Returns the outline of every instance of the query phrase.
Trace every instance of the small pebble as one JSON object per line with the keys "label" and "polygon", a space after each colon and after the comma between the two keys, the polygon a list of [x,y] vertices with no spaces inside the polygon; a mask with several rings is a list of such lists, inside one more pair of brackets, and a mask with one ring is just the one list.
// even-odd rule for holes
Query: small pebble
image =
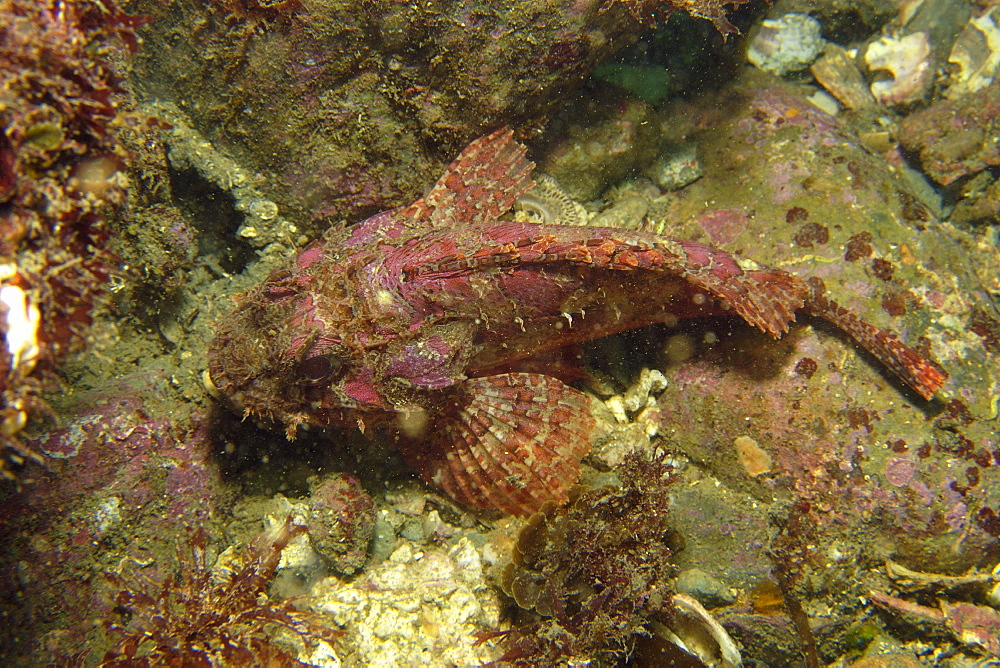
{"label": "small pebble", "polygon": [[701,569],[693,568],[682,571],[678,576],[675,585],[677,592],[689,595],[701,602],[707,608],[714,608],[729,605],[735,602],[736,598],[732,591],[720,581]]}
{"label": "small pebble", "polygon": [[763,21],[759,30],[752,39],[747,52],[747,57],[750,63],[761,69],[780,76],[807,68],[823,50],[825,42],[821,36],[821,24],[815,19],[805,14],[789,13],[775,19],[768,19]]}
{"label": "small pebble", "polygon": [[739,460],[743,467],[750,476],[755,477],[771,471],[773,463],[769,454],[762,448],[758,444],[753,438],[743,435],[734,439],[733,444],[736,449]]}

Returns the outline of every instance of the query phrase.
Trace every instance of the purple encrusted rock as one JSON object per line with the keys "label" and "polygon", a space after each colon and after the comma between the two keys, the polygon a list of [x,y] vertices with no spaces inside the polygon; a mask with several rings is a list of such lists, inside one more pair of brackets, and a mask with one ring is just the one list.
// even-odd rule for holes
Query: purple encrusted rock
{"label": "purple encrusted rock", "polygon": [[[877,558],[885,549],[910,566],[936,572],[966,569],[979,563],[1000,538],[1000,446],[990,419],[996,412],[982,386],[983,370],[1000,368],[996,338],[1000,324],[979,305],[990,301],[985,286],[995,281],[995,263],[976,250],[976,240],[938,221],[930,207],[882,159],[867,152],[849,126],[813,106],[790,86],[756,86],[752,81],[700,102],[683,101],[663,110],[669,141],[697,141],[705,172],[701,179],[673,193],[663,219],[664,234],[705,241],[806,278],[821,278],[835,300],[877,325],[902,333],[903,339],[940,361],[951,375],[946,398],[925,404],[886,377],[850,345],[816,322],[804,317],[778,342],[727,321],[692,323],[676,333],[694,340],[697,354],[666,369],[668,387],[660,399],[661,430],[675,446],[734,489],[751,489],[755,498],[792,500],[804,509],[798,530],[804,543],[822,546],[850,544],[865,558]],[[772,459],[773,470],[755,478],[748,476],[731,445],[740,436],[750,436]]]}
{"label": "purple encrusted rock", "polygon": [[996,139],[1000,129],[1000,83],[995,83],[971,95],[956,99],[940,101],[923,110],[911,114],[901,123],[900,140],[906,150],[918,154],[921,167],[933,180],[942,185],[948,185],[962,178],[1000,164],[1000,143]]}
{"label": "purple encrusted rock", "polygon": [[23,489],[0,500],[0,539],[6,545],[0,563],[0,593],[5,599],[29,601],[7,617],[15,644],[0,643],[0,653],[9,659],[19,652],[61,652],[68,656],[86,646],[98,620],[110,617],[115,592],[102,573],[120,571],[125,565],[151,573],[171,565],[177,545],[186,544],[191,527],[207,525],[224,488],[210,460],[210,438],[206,419],[196,415],[188,425],[154,416],[144,399],[156,392],[156,381],[135,380],[123,381],[117,390],[79,398],[77,413],[64,416],[63,426],[32,439],[30,445],[47,458],[44,464],[26,469]]}

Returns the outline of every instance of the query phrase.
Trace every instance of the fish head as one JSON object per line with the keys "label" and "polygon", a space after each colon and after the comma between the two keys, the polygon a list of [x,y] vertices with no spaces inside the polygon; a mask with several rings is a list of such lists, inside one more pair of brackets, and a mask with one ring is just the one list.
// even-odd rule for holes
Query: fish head
{"label": "fish head", "polygon": [[324,426],[333,425],[347,426],[357,422],[359,412],[383,408],[383,403],[363,353],[353,353],[356,324],[349,296],[337,277],[328,277],[319,284],[316,276],[304,271],[279,270],[273,273],[264,283],[241,296],[236,309],[218,325],[208,356],[209,390],[237,412],[284,424],[291,438],[300,425]]}

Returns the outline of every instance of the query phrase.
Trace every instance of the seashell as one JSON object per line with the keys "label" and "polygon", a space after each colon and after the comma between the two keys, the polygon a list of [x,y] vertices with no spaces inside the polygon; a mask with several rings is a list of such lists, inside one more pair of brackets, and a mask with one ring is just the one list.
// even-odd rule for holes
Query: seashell
{"label": "seashell", "polygon": [[718,668],[737,668],[743,666],[741,654],[736,644],[719,622],[693,597],[679,593],[673,595],[671,599],[674,609],[674,615],[669,627],[657,622],[653,624],[655,632],[700,659],[705,665]]}
{"label": "seashell", "polygon": [[820,36],[821,28],[819,21],[807,15],[798,13],[788,13],[777,19],[767,19],[762,22],[760,28],[751,41],[747,54],[748,61],[760,69],[782,76],[787,73],[806,69],[823,50],[825,40]]}
{"label": "seashell", "polygon": [[3,306],[4,317],[3,329],[5,342],[11,359],[9,372],[15,372],[26,375],[32,370],[41,351],[38,338],[38,333],[41,317],[39,309],[31,302],[27,293],[17,284],[3,282],[9,277],[16,280],[18,274],[15,264],[3,264],[0,268],[0,301]]}
{"label": "seashell", "polygon": [[1000,67],[1000,6],[994,6],[990,11],[979,17],[971,19],[956,39],[948,59],[953,66],[950,85],[945,94],[947,98],[952,99],[976,92],[993,83]]}
{"label": "seashell", "polygon": [[930,90],[933,80],[934,71],[932,66],[931,49],[929,38],[925,32],[917,32],[899,37],[885,36],[870,44],[865,54],[865,61],[872,71],[885,70],[891,74],[892,79],[880,79],[873,82],[869,88],[878,102],[887,107],[908,105],[923,100]]}
{"label": "seashell", "polygon": [[875,103],[865,79],[852,58],[845,49],[832,43],[827,43],[822,56],[813,63],[810,70],[818,82],[841,103],[849,109],[863,109],[875,107]]}

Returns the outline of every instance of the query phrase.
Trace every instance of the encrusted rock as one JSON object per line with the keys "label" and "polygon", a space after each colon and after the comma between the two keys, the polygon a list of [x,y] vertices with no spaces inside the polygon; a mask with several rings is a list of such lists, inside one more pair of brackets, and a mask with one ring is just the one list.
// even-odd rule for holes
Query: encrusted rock
{"label": "encrusted rock", "polygon": [[[663,232],[687,238],[707,238],[727,249],[754,249],[754,259],[824,279],[837,301],[886,326],[907,331],[910,342],[925,340],[955,380],[954,416],[937,428],[923,410],[943,410],[937,403],[922,410],[846,348],[803,320],[779,343],[725,328],[722,321],[675,329],[696,341],[707,329],[716,332],[719,342],[664,370],[670,384],[657,399],[661,421],[659,436],[730,490],[748,491],[763,509],[783,493],[810,508],[809,520],[801,525],[822,534],[819,545],[850,540],[864,560],[888,544],[924,568],[965,570],[973,566],[999,534],[995,429],[989,420],[997,411],[981,394],[982,369],[996,369],[997,318],[980,310],[988,285],[996,285],[996,248],[939,222],[910,186],[877,157],[857,146],[857,136],[835,118],[818,112],[789,87],[741,87],[724,115],[717,97],[695,108],[679,102],[663,111],[684,137],[693,123],[712,128],[697,135],[706,175],[676,194]],[[956,149],[968,146],[965,159],[946,162],[941,137],[979,127],[983,137],[997,135],[998,101],[987,94],[996,84],[978,94],[909,116],[903,124],[904,146],[920,155],[925,171],[940,164],[941,174],[960,173],[999,155],[994,143],[952,144]],[[681,561],[697,553],[702,568],[713,552],[700,550],[693,535],[705,534],[704,543],[716,547],[719,534],[738,536],[727,549],[741,553],[728,561],[761,566],[748,526],[711,517],[678,491],[678,501],[697,519],[676,529],[684,532],[688,547],[677,555]],[[733,451],[733,441],[744,434],[753,437],[772,459],[771,471],[752,478]],[[901,488],[886,478],[886,465],[895,457],[913,461],[917,468]],[[973,509],[975,495],[983,495],[988,510]],[[690,516],[679,511],[673,516],[678,525]],[[833,564],[827,583],[844,567]],[[708,480],[694,489],[713,487]]]}
{"label": "encrusted rock", "polygon": [[689,568],[679,574],[675,582],[675,587],[678,593],[685,594],[692,596],[708,608],[718,607],[733,604],[737,600],[732,590],[716,578],[702,570],[697,568]]}
{"label": "encrusted rock", "polygon": [[313,548],[320,554],[330,567],[339,572],[350,575],[360,569],[365,563],[368,547],[374,532],[376,520],[376,511],[374,502],[355,477],[345,474],[336,474],[326,478],[312,490],[309,500],[308,529]]}
{"label": "encrusted rock", "polygon": [[986,223],[1000,219],[1000,179],[993,179],[985,170],[972,178],[968,184],[964,185],[961,191],[962,199],[956,203],[950,219],[957,224]]}
{"label": "encrusted rock", "polygon": [[[357,3],[311,0],[252,2],[247,6],[179,0],[167,6],[158,1],[139,0],[130,9],[149,18],[140,30],[144,45],[134,66],[135,82],[153,96],[169,97],[190,115],[192,125],[249,170],[265,175],[269,197],[310,237],[323,230],[333,217],[353,220],[412,201],[435,179],[444,159],[489,128],[544,118],[585,81],[599,63],[648,27],[624,8],[599,0],[532,1],[428,6],[418,3],[375,2],[358,11]],[[253,245],[266,234],[259,226],[260,237],[247,237]],[[176,26],[197,26],[178,31]]]}
{"label": "encrusted rock", "polygon": [[540,166],[541,170],[555,178],[565,191],[575,200],[588,201],[597,198],[610,185],[623,178],[631,171],[648,163],[656,153],[660,137],[659,127],[648,105],[641,100],[609,91],[601,95],[583,108],[575,111],[567,121],[568,127],[556,136]]}
{"label": "encrusted rock", "polygon": [[675,190],[683,187],[693,182],[702,176],[704,170],[698,159],[697,143],[689,142],[665,151],[647,168],[646,173],[661,188],[665,190]]}
{"label": "encrusted rock", "polygon": [[191,170],[207,183],[230,195],[233,199],[233,209],[243,215],[242,223],[235,235],[258,249],[275,242],[280,242],[287,247],[295,246],[299,228],[279,215],[279,206],[264,195],[257,186],[253,177],[234,160],[217,149],[215,145],[188,124],[188,118],[172,103],[158,102],[146,106],[149,112],[170,122],[172,129],[165,135],[171,167],[177,171]]}
{"label": "encrusted rock", "polygon": [[960,179],[992,166],[1000,165],[1000,84],[995,83],[977,92],[952,100],[943,100],[925,109],[909,115],[900,126],[900,141],[907,150],[918,154],[921,167],[926,174],[940,185],[948,185]]}
{"label": "encrusted rock", "polygon": [[776,19],[767,19],[762,22],[759,30],[752,39],[747,52],[749,62],[759,68],[779,76],[806,69],[821,52],[825,41],[820,35],[821,27],[819,21],[807,15],[798,13],[788,13]]}

